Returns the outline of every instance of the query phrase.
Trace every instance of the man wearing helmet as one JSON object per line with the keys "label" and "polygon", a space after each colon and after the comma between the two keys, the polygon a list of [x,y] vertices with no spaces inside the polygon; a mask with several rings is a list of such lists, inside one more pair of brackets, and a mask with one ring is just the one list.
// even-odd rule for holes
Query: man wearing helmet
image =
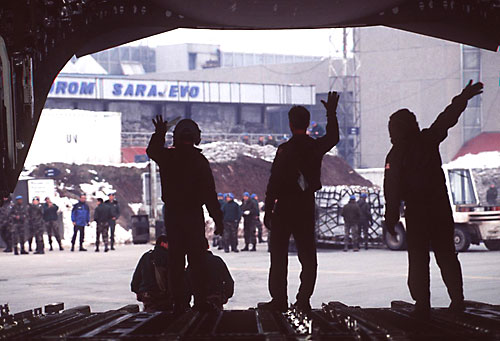
{"label": "man wearing helmet", "polygon": [[453,99],[451,104],[442,112],[428,129],[420,129],[415,115],[407,109],[401,109],[391,115],[388,126],[392,147],[386,158],[384,189],[386,203],[385,220],[387,231],[392,235],[396,235],[395,226],[399,222],[401,201],[405,201],[405,211],[409,264],[408,284],[412,298],[416,301],[414,314],[418,317],[428,318],[430,311],[430,302],[429,253],[431,246],[451,300],[450,309],[454,311],[464,311],[463,283],[461,268],[454,246],[454,223],[441,163],[439,145],[447,136],[448,130],[456,124],[461,114],[465,109],[469,100],[482,92],[482,83],[472,84],[472,79],[461,93]]}
{"label": "man wearing helmet", "polygon": [[173,147],[165,149],[165,134],[169,128],[168,122],[163,120],[162,115],[157,115],[153,122],[155,129],[147,149],[147,155],[159,165],[162,188],[162,199],[165,204],[165,224],[169,245],[169,263],[168,268],[170,285],[174,301],[174,311],[179,313],[188,308],[185,301],[183,276],[186,254],[193,273],[194,282],[198,284],[194,289],[195,309],[206,310],[209,306],[206,302],[206,293],[203,285],[206,274],[206,268],[204,262],[207,242],[205,236],[205,221],[202,206],[206,205],[209,213],[215,223],[215,234],[221,235],[224,228],[222,218],[222,212],[217,197],[213,175],[207,159],[202,155],[201,150],[195,147],[201,142],[200,131],[197,124],[189,119],[183,119],[176,125],[173,136]]}

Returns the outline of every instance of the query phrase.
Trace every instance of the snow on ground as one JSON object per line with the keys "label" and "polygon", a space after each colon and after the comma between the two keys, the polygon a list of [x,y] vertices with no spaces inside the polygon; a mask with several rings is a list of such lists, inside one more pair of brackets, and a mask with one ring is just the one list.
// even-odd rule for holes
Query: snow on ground
{"label": "snow on ground", "polygon": [[275,156],[277,148],[270,145],[263,146],[255,145],[250,145],[240,142],[219,141],[200,145],[200,147],[203,151],[203,153],[209,162],[220,163],[228,162],[236,160],[239,155],[243,155],[255,158],[260,158],[271,163]]}

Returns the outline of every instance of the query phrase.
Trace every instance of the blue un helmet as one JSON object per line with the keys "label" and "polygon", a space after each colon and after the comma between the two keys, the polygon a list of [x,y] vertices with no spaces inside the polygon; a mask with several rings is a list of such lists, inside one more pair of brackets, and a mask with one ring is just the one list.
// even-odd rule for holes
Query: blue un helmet
{"label": "blue un helmet", "polygon": [[250,197],[253,199],[254,199],[258,196],[257,195],[256,193],[252,193]]}
{"label": "blue un helmet", "polygon": [[363,192],[362,194],[361,192],[361,198],[367,198],[367,193]]}
{"label": "blue un helmet", "polygon": [[354,195],[350,195],[350,200],[356,200],[356,196]]}
{"label": "blue un helmet", "polygon": [[18,195],[18,197],[17,195],[15,199],[17,200],[22,199],[24,198],[20,195]]}
{"label": "blue un helmet", "polygon": [[244,192],[243,195],[243,197],[247,196],[245,197],[250,197],[250,196],[249,192]]}
{"label": "blue un helmet", "polygon": [[232,199],[234,199],[234,194],[232,193],[227,193],[227,196],[231,198]]}
{"label": "blue un helmet", "polygon": [[222,193],[217,193],[218,198],[219,197],[223,197],[225,195]]}

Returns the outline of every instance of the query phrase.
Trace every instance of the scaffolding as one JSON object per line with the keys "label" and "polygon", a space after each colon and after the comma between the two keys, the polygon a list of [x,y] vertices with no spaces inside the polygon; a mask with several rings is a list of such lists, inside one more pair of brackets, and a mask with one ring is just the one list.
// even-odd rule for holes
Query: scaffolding
{"label": "scaffolding", "polygon": [[330,38],[330,50],[329,79],[330,91],[338,91],[341,95],[337,112],[339,121],[340,137],[340,141],[337,147],[340,155],[354,168],[359,168],[361,161],[361,146],[360,142],[361,122],[360,93],[360,81],[359,74],[360,60],[359,56],[360,40],[359,28],[342,28],[342,45],[339,49],[339,39],[335,37],[338,33],[338,29],[333,29]]}

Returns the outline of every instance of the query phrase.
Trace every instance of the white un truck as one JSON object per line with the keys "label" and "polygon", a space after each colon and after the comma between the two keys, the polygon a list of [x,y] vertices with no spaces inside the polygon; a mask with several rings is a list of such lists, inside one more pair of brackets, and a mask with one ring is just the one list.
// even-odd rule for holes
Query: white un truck
{"label": "white un truck", "polygon": [[[458,168],[443,167],[455,224],[454,240],[456,250],[460,252],[467,251],[471,243],[479,245],[482,241],[489,250],[500,250],[500,204],[493,206],[479,204],[478,193],[470,169]],[[397,238],[393,237],[385,231],[384,238],[387,246],[393,250],[401,250],[406,248],[405,220],[403,216],[400,221],[396,226]]]}

